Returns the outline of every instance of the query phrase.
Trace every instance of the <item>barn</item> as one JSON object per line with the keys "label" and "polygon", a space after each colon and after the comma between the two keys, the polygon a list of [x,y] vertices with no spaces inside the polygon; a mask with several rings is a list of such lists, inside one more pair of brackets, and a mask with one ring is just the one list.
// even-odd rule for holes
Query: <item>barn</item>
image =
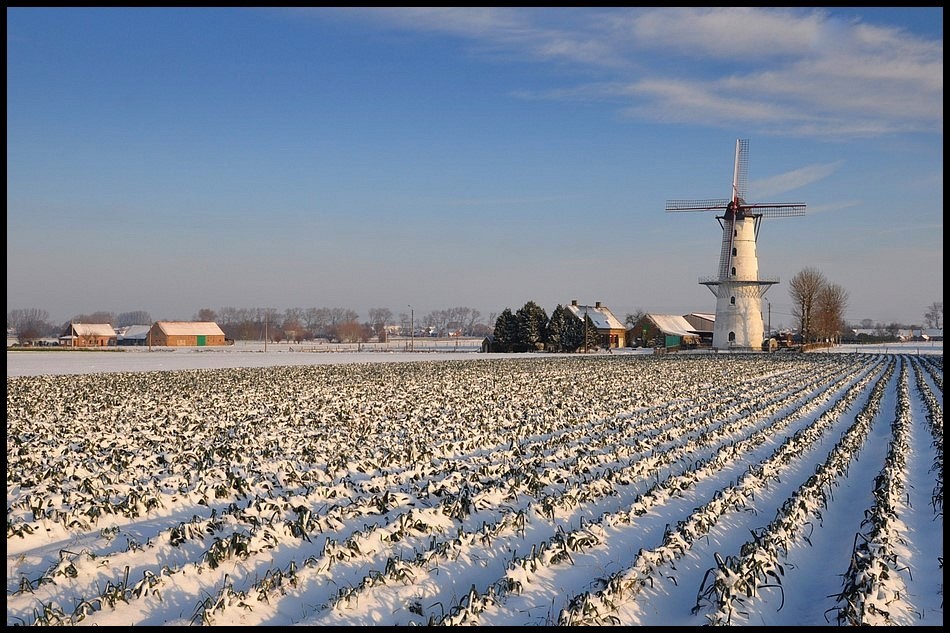
{"label": "barn", "polygon": [[633,331],[641,335],[648,345],[665,349],[694,348],[700,343],[700,337],[696,330],[685,317],[678,315],[647,313],[634,326]]}
{"label": "barn", "polygon": [[69,327],[59,336],[59,344],[73,347],[106,347],[115,344],[116,333],[111,324],[70,323]]}
{"label": "barn", "polygon": [[174,347],[187,346],[220,346],[226,344],[226,338],[224,333],[216,323],[212,322],[168,321],[156,321],[149,331],[149,344],[156,346],[170,346]]}
{"label": "barn", "polygon": [[143,346],[147,344],[149,332],[152,326],[146,325],[130,325],[117,328],[117,346]]}

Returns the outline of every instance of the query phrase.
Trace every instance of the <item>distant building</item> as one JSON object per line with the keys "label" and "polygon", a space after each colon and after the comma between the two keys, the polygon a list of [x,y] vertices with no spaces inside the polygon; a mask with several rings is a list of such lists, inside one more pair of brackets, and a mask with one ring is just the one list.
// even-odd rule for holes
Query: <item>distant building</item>
{"label": "distant building", "polygon": [[68,327],[59,337],[60,344],[72,347],[106,347],[115,344],[116,333],[111,324],[95,324],[71,323]]}
{"label": "distant building", "polygon": [[117,346],[143,346],[148,344],[148,337],[151,327],[150,325],[129,325],[116,329],[117,340],[116,341]]}
{"label": "distant building", "polygon": [[943,341],[942,328],[923,328],[921,329],[913,329],[909,331],[909,335],[902,340],[917,341]]}
{"label": "distant building", "polygon": [[692,313],[684,315],[684,319],[692,326],[694,332],[700,336],[700,345],[708,346],[712,346],[713,335],[715,322],[715,313]]}
{"label": "distant building", "polygon": [[158,346],[219,346],[227,344],[225,334],[217,324],[213,322],[159,321],[152,325],[147,336],[150,338],[149,345]]}
{"label": "distant building", "polygon": [[577,300],[572,300],[567,309],[583,323],[588,316],[597,330],[600,347],[609,348],[626,347],[626,326],[605,306],[598,300],[594,306],[584,305],[579,305]]}

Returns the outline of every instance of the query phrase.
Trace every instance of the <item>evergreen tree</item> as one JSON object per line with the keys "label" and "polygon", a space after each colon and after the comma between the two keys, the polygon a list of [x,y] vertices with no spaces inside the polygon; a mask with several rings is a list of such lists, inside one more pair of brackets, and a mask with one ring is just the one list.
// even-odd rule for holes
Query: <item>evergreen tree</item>
{"label": "evergreen tree", "polygon": [[564,351],[569,352],[574,352],[583,347],[584,341],[584,329],[582,319],[576,316],[570,311],[566,309],[564,310],[565,320],[565,326],[562,338],[562,346]]}
{"label": "evergreen tree", "polygon": [[515,346],[518,342],[519,336],[519,325],[517,319],[509,308],[505,308],[496,320],[494,330],[494,351],[499,352],[509,352],[513,351]]}
{"label": "evergreen tree", "polygon": [[585,315],[585,323],[582,327],[581,337],[583,341],[586,334],[586,340],[584,343],[585,351],[598,348],[600,344],[600,337],[597,329],[589,315]]}
{"label": "evergreen tree", "polygon": [[552,313],[548,325],[548,336],[546,346],[546,350],[554,352],[561,352],[566,351],[565,338],[567,336],[568,320],[575,318],[559,303]]}
{"label": "evergreen tree", "polygon": [[529,301],[517,312],[518,332],[518,340],[513,351],[536,351],[543,348],[548,336],[548,326],[549,320],[545,310],[533,301]]}

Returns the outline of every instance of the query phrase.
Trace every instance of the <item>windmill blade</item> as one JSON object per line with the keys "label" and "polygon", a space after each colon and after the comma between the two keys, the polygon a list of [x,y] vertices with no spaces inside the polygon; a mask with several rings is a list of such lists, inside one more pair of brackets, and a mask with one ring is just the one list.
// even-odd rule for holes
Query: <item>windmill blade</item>
{"label": "windmill blade", "polygon": [[744,201],[747,197],[748,163],[749,165],[749,143],[748,139],[737,139],[735,161],[733,187],[733,197]]}
{"label": "windmill blade", "polygon": [[707,199],[705,200],[671,200],[667,201],[666,208],[666,212],[693,211],[725,211],[730,202],[730,199]]}
{"label": "windmill blade", "polygon": [[806,206],[804,203],[756,203],[752,204],[746,204],[742,206],[743,213],[758,215],[769,218],[786,217],[804,216]]}

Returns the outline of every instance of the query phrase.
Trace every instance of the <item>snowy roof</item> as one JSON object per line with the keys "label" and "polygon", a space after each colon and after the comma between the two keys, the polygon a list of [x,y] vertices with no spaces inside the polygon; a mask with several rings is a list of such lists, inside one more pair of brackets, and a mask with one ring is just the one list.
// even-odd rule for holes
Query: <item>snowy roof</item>
{"label": "snowy roof", "polygon": [[626,329],[624,324],[618,320],[614,314],[609,309],[604,306],[600,307],[570,304],[566,307],[575,316],[583,321],[586,314],[597,329]]}
{"label": "snowy roof", "polygon": [[118,329],[118,339],[145,339],[151,327],[150,325],[129,325]]}
{"label": "snowy roof", "polygon": [[696,337],[696,334],[693,327],[683,316],[667,314],[656,314],[650,313],[646,315],[656,326],[659,330],[665,334]]}
{"label": "snowy roof", "polygon": [[170,321],[159,321],[155,324],[167,335],[219,335],[223,337],[224,333],[215,322],[192,322]]}
{"label": "snowy roof", "polygon": [[715,317],[716,317],[715,313],[708,313],[692,312],[689,316],[694,316],[705,319],[711,321],[715,321]]}
{"label": "snowy roof", "polygon": [[117,335],[113,327],[109,324],[98,324],[76,323],[72,323],[71,326],[73,333],[77,336],[100,336],[113,337]]}

